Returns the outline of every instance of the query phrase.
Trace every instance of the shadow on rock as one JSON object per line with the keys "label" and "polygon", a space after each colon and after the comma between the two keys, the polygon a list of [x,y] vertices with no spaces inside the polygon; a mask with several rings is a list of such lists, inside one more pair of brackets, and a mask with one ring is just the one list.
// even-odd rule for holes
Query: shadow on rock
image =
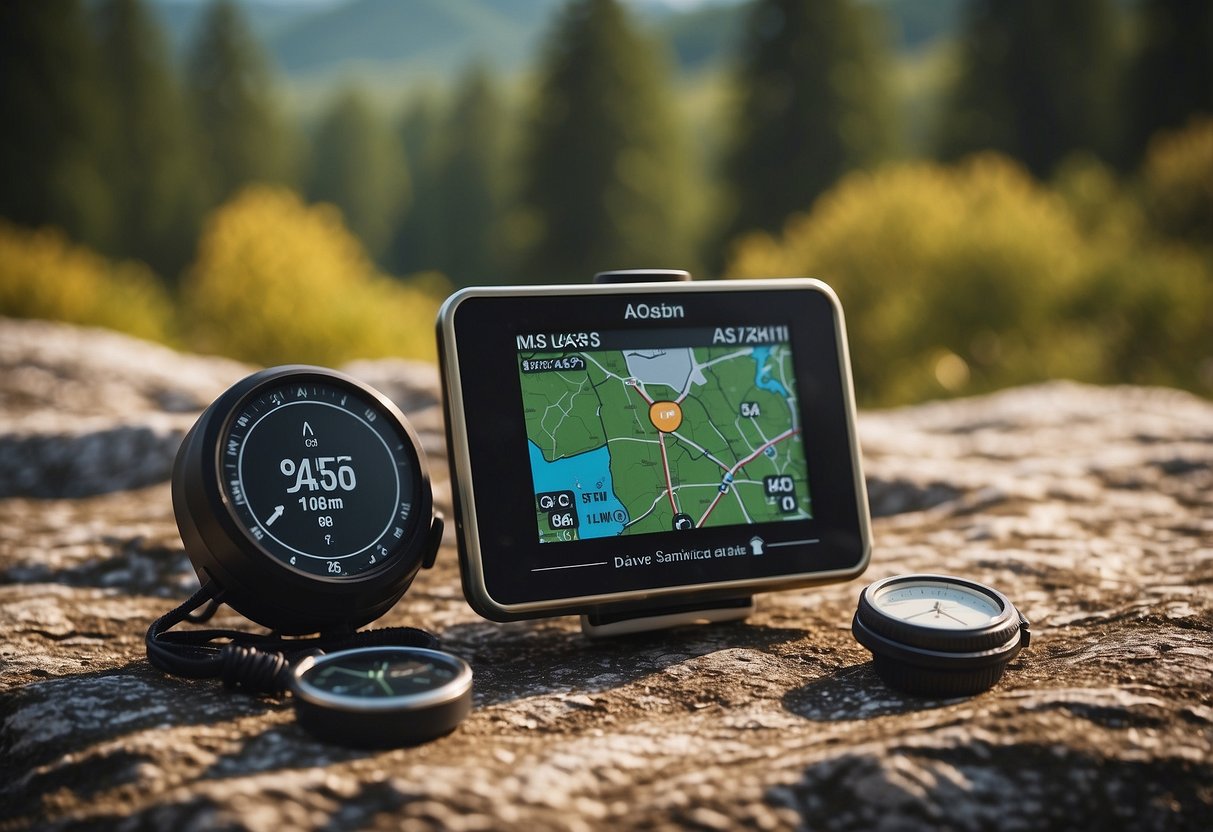
{"label": "shadow on rock", "polygon": [[443,633],[443,648],[461,656],[473,666],[477,707],[499,704],[530,696],[560,692],[601,693],[619,688],[687,660],[734,648],[769,649],[772,645],[803,639],[805,632],[799,629],[730,624],[703,625],[592,641],[579,632],[546,621],[506,624],[477,623],[452,626]]}
{"label": "shadow on rock", "polygon": [[939,708],[958,700],[921,698],[904,695],[888,687],[874,672],[872,661],[845,667],[785,694],[783,704],[788,711],[809,720],[825,722],[856,720]]}
{"label": "shadow on rock", "polygon": [[140,660],[120,669],[72,675],[32,684],[6,694],[0,703],[0,797],[17,811],[36,807],[23,805],[37,800],[36,796],[64,788],[78,791],[82,782],[97,791],[136,781],[140,755],[117,748],[113,742],[142,731],[189,725],[218,724],[242,717],[260,714],[277,707],[276,701],[231,693],[213,680],[190,680],[167,677]]}
{"label": "shadow on rock", "polygon": [[980,830],[1013,828],[1043,830],[1102,829],[1180,830],[1208,828],[1207,788],[1213,774],[1209,763],[1180,759],[1133,761],[1094,756],[1057,745],[1021,744],[994,745],[974,741],[959,747],[899,746],[864,754],[850,752],[809,766],[799,781],[770,789],[765,796],[766,803],[796,811],[804,828],[819,830],[887,829],[906,830]]}

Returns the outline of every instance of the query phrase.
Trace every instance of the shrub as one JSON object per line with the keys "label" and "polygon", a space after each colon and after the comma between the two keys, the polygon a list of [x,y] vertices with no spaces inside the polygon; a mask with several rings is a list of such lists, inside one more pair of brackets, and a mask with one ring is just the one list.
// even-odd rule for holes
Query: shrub
{"label": "shrub", "polygon": [[1161,132],[1151,140],[1141,174],[1144,204],[1151,223],[1161,234],[1204,247],[1213,247],[1213,116],[1194,120],[1183,130]]}
{"label": "shrub", "polygon": [[143,264],[131,261],[113,262],[69,241],[61,230],[50,228],[28,230],[0,221],[0,315],[28,318],[40,318],[105,327],[152,339],[167,340],[172,316],[172,301],[154,274]]}
{"label": "shrub", "polygon": [[850,175],[819,200],[810,214],[790,219],[779,239],[759,233],[739,240],[728,270],[730,276],[810,275],[822,277],[838,291],[847,315],[857,393],[866,404],[891,404],[951,393],[979,391],[1056,375],[1093,379],[1100,373],[1098,334],[1057,321],[1058,310],[1070,303],[1083,276],[1086,243],[1062,199],[1036,184],[1025,171],[1004,157],[983,154],[953,168],[929,163],[906,164]]}
{"label": "shrub", "polygon": [[329,205],[307,206],[290,190],[260,186],[246,190],[215,212],[202,235],[198,259],[183,282],[181,302],[185,328],[194,347],[264,364],[295,362],[334,364],[353,359],[394,355],[430,359],[435,356],[434,320],[445,280],[398,281],[377,273],[357,240],[346,229],[337,210]]}

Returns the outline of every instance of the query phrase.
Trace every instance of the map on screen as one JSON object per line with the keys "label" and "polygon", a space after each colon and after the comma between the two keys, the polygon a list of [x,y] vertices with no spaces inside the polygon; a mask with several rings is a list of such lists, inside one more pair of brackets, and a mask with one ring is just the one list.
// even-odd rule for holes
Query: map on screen
{"label": "map on screen", "polygon": [[[550,542],[810,518],[812,512],[792,353],[786,326],[767,326],[638,333],[580,333],[578,338],[519,337],[518,361],[539,541]],[[628,346],[642,341],[662,346]]]}

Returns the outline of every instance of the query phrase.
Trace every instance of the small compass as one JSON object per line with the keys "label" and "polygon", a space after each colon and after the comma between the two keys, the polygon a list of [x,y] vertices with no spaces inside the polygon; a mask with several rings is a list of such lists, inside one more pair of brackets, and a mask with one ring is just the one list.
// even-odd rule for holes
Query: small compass
{"label": "small compass", "polygon": [[442,651],[409,647],[369,647],[346,650],[304,659],[294,669],[292,688],[298,722],[316,737],[329,742],[355,747],[394,747],[421,743],[449,732],[471,711],[472,671],[463,660]]}
{"label": "small compass", "polygon": [[872,652],[875,671],[890,686],[912,694],[943,696],[971,695],[988,689],[1000,679],[1006,666],[1030,641],[1029,622],[1001,592],[975,582],[943,575],[915,574],[886,578],[863,589],[852,624],[854,637]]}

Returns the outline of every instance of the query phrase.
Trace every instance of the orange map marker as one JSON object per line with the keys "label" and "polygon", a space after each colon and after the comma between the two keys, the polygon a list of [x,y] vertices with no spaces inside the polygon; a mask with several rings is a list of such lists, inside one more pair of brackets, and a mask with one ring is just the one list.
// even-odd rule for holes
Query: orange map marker
{"label": "orange map marker", "polygon": [[658,430],[667,433],[674,431],[681,425],[683,414],[679,404],[671,401],[657,401],[650,406],[649,417],[651,421]]}

